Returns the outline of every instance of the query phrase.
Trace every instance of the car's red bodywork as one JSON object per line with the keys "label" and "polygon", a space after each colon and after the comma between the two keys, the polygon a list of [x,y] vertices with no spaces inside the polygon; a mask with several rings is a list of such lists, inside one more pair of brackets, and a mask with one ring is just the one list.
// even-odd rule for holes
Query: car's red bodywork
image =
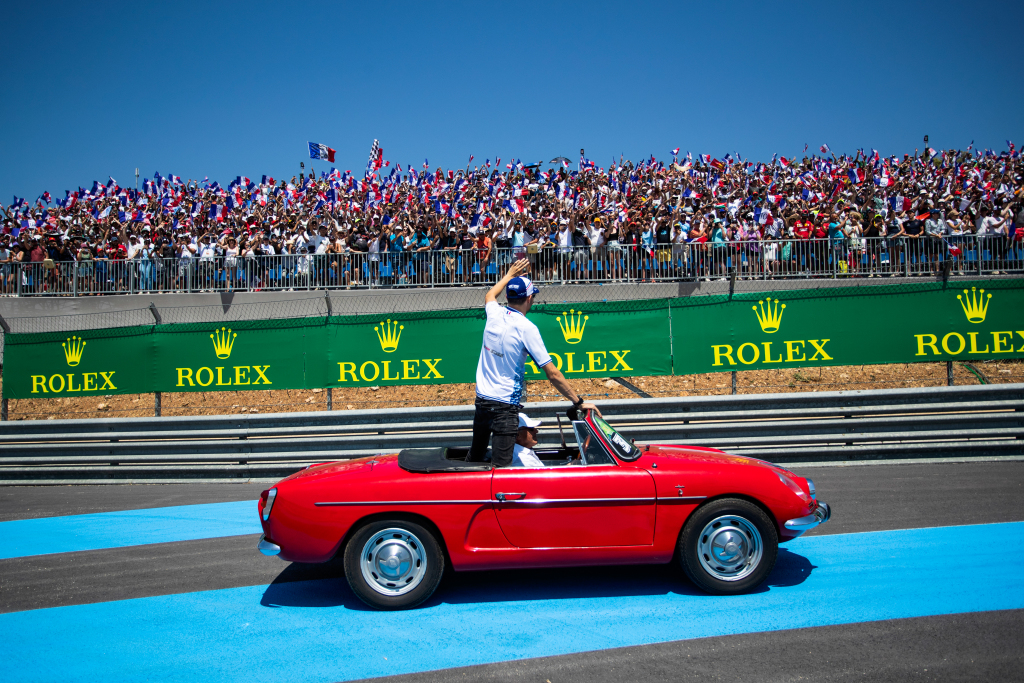
{"label": "car's red bodywork", "polygon": [[396,454],[313,466],[278,482],[276,496],[269,519],[263,519],[265,496],[258,504],[266,540],[279,546],[281,559],[309,563],[329,561],[342,548],[348,534],[365,520],[383,517],[407,517],[437,531],[455,570],[468,570],[610,564],[665,563],[672,559],[681,530],[689,515],[702,504],[722,497],[745,498],[759,505],[774,521],[781,542],[803,533],[786,527],[784,522],[813,514],[819,505],[807,480],[765,462],[706,448],[652,445],[640,448],[641,456],[630,463],[616,458],[613,465],[535,469],[505,468],[486,471],[419,473],[400,468]]}

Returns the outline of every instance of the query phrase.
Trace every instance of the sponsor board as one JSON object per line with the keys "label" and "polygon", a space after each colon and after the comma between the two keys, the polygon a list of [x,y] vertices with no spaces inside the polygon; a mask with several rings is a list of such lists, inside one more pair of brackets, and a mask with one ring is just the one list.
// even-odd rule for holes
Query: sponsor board
{"label": "sponsor board", "polygon": [[[692,374],[754,369],[1024,357],[1024,281],[1006,279],[944,286],[940,281],[909,285],[778,291],[767,295],[701,296],[673,299],[535,306],[528,316],[539,328],[555,367],[569,378]],[[3,396],[10,398],[50,398],[131,393],[344,387],[474,382],[485,319],[482,309],[364,316],[235,322],[231,325],[176,324],[65,333],[6,334],[4,351]],[[528,361],[526,379],[544,381],[545,371]]]}

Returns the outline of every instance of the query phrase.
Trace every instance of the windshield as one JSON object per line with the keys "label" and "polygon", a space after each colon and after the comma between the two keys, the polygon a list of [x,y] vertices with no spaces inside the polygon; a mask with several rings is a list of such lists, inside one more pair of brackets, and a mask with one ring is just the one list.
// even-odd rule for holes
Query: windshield
{"label": "windshield", "polygon": [[630,461],[637,459],[641,454],[638,448],[621,435],[602,418],[595,413],[591,413],[592,421],[601,431],[605,438],[611,446],[616,456],[623,460]]}

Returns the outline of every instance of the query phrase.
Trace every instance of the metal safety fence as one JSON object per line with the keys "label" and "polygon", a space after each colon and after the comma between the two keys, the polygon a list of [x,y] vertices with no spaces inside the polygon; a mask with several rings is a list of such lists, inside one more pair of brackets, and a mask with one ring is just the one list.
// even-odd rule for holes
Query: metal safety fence
{"label": "metal safety fence", "polygon": [[[0,485],[29,484],[159,482],[198,480],[242,481],[284,477],[312,463],[347,459],[393,452],[409,447],[467,446],[472,438],[473,406],[454,406],[390,411],[371,410],[232,416],[8,422],[0,425]],[[1024,455],[1024,383],[987,386],[820,393],[611,400],[600,403],[607,420],[639,443],[681,444],[714,448],[780,463],[798,463],[925,458],[1019,458]],[[546,421],[540,432],[541,444],[555,444],[561,440],[555,416],[567,406],[563,403],[528,403],[525,411]]]}
{"label": "metal safety fence", "polygon": [[1024,243],[996,235],[968,235],[945,238],[922,237],[736,241],[628,245],[517,247],[498,249],[462,249],[366,253],[362,252],[168,258],[99,259],[0,264],[0,294],[17,296],[72,296],[122,294],[380,288],[406,289],[483,285],[498,281],[516,259],[529,258],[532,278],[540,284],[677,282],[725,279],[734,275],[741,280],[833,279],[864,277],[912,277],[938,274],[987,275],[1024,273]]}

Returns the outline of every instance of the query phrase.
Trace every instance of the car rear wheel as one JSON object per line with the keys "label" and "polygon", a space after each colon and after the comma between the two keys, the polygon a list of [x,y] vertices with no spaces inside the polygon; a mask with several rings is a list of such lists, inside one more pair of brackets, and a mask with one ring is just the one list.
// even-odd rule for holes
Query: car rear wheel
{"label": "car rear wheel", "polygon": [[407,609],[419,605],[434,593],[442,577],[444,569],[444,554],[434,534],[419,524],[405,520],[380,520],[365,524],[354,533],[346,546],[344,554],[344,567],[347,580],[354,593],[369,606],[383,610]]}
{"label": "car rear wheel", "polygon": [[740,499],[719,499],[699,508],[686,523],[680,535],[678,546],[680,561],[685,572],[694,584],[706,592],[723,595],[743,593],[760,585],[768,576],[775,564],[778,548],[778,537],[774,523],[759,507],[748,501]]}

